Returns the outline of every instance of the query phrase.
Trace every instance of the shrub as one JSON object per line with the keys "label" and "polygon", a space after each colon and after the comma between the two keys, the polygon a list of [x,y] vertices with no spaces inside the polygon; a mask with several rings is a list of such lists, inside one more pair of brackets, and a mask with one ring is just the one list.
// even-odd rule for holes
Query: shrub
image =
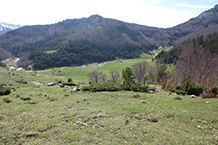
{"label": "shrub", "polygon": [[0,86],[0,95],[7,95],[11,93],[11,89],[8,87],[6,87]]}
{"label": "shrub", "polygon": [[72,82],[72,79],[70,78],[69,77],[67,81],[69,82]]}
{"label": "shrub", "polygon": [[174,92],[172,93],[176,92],[176,89],[175,88],[169,88],[169,91]]}
{"label": "shrub", "polygon": [[135,92],[147,92],[148,90],[148,85],[143,85],[140,83],[136,83],[131,85],[131,90]]}
{"label": "shrub", "polygon": [[61,84],[71,86],[76,86],[76,84],[72,82],[65,82]]}
{"label": "shrub", "polygon": [[167,84],[167,80],[163,81],[162,85],[162,89],[164,89],[165,88]]}
{"label": "shrub", "polygon": [[212,93],[217,94],[218,90],[218,88],[214,86],[211,88],[212,90],[211,89]]}
{"label": "shrub", "polygon": [[8,98],[4,98],[3,101],[7,103],[9,103],[13,101]]}
{"label": "shrub", "polygon": [[206,89],[202,86],[192,85],[188,87],[187,92],[188,95],[192,95],[193,94],[198,96]]}
{"label": "shrub", "polygon": [[153,87],[148,87],[147,91],[148,90],[153,91],[157,90]]}
{"label": "shrub", "polygon": [[82,86],[81,89],[83,91],[91,91],[91,86]]}
{"label": "shrub", "polygon": [[176,86],[176,88],[174,89],[179,90],[186,90],[182,87],[184,86]]}
{"label": "shrub", "polygon": [[103,84],[98,83],[94,83],[88,86],[84,86],[80,89],[83,91],[90,91],[94,92],[107,91],[118,91],[122,90],[122,85],[119,83],[112,81],[106,81],[108,82],[104,82]]}
{"label": "shrub", "polygon": [[201,94],[200,93],[200,97],[205,98],[218,98],[218,95],[212,92],[216,90],[217,89],[212,90],[214,89],[210,88],[206,90]]}
{"label": "shrub", "polygon": [[187,92],[183,90],[176,90],[176,93],[179,95],[185,95]]}

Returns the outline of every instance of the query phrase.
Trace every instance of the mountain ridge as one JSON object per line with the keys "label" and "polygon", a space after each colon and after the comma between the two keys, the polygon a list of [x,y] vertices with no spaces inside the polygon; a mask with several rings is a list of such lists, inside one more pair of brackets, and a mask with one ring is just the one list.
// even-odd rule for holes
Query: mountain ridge
{"label": "mountain ridge", "polygon": [[208,32],[204,30],[210,29],[210,32],[218,31],[218,4],[213,8],[208,10],[193,18],[186,22],[170,28],[160,28],[140,25],[132,23],[128,23],[118,20],[108,18],[104,18],[98,15],[93,15],[87,18],[75,19],[68,19],[54,24],[46,25],[41,25],[25,26],[8,32],[0,36],[0,47],[9,51],[15,56],[19,56],[27,52],[35,51],[39,51],[56,50],[65,45],[71,41],[80,40],[84,40],[94,44],[103,49],[117,49],[124,50],[130,48],[138,48],[142,49],[151,50],[155,49],[160,46],[171,46],[189,37],[196,37],[201,34],[206,35]]}

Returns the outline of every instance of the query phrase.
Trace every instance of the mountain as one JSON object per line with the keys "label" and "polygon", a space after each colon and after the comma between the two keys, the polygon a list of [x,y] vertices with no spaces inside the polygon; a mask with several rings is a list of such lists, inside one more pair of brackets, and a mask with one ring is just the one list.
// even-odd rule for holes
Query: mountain
{"label": "mountain", "polygon": [[[0,47],[12,52],[13,55],[19,55],[25,52],[36,50],[44,51],[57,49],[61,46],[66,44],[70,41],[79,40],[84,40],[95,44],[104,49],[126,49],[131,47],[134,48],[144,48],[148,50],[156,49],[155,48],[162,43],[156,41],[145,35],[137,29],[135,25],[111,19],[107,19],[97,15],[94,15],[88,18],[76,19],[67,20],[51,25],[46,25],[26,26],[9,32],[5,34],[0,36]],[[157,28],[145,27],[149,29],[160,30]]]}
{"label": "mountain", "polygon": [[1,35],[7,32],[18,28],[22,26],[20,25],[11,24],[0,22],[0,35]]}
{"label": "mountain", "polygon": [[[8,32],[0,36],[0,47],[12,53],[13,55],[18,56],[22,55],[27,52],[38,51],[58,50],[62,49],[67,52],[66,49],[70,48],[71,42],[72,46],[79,47],[78,42],[85,46],[90,46],[91,50],[97,49],[100,55],[104,55],[105,53],[110,51],[116,54],[120,54],[119,56],[130,56],[135,50],[140,51],[137,53],[146,52],[155,49],[160,46],[171,46],[187,39],[201,35],[206,35],[211,32],[218,31],[218,4],[215,7],[184,23],[171,28],[166,29],[146,26],[123,22],[118,20],[104,18],[98,15],[94,15],[87,18],[75,19],[69,19],[55,24],[49,25],[45,25],[25,26]],[[138,54],[134,54],[132,56],[138,56]],[[119,52],[125,52],[125,55]],[[107,58],[115,58],[111,56]],[[80,52],[81,56],[84,53]],[[77,41],[76,43],[72,43],[75,41]],[[74,55],[78,55],[75,52]]]}

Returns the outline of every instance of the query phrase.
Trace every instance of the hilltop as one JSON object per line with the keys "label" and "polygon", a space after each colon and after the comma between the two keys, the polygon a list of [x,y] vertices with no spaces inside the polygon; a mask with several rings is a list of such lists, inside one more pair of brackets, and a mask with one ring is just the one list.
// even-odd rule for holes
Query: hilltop
{"label": "hilltop", "polygon": [[[156,49],[160,46],[172,46],[187,39],[199,36],[200,35],[206,35],[215,31],[218,31],[218,4],[215,7],[184,23],[174,27],[165,29],[161,28],[151,27],[128,23],[117,20],[105,18],[98,15],[94,15],[87,18],[75,19],[70,19],[51,25],[45,25],[25,26],[7,33],[0,36],[0,47],[10,52],[15,56],[21,56],[28,52],[37,51],[62,50],[66,50],[67,48],[71,48],[71,43],[83,42],[80,45],[86,44],[93,47],[92,48],[91,52],[98,51],[98,56],[102,56],[105,58],[105,54],[112,53],[116,55],[106,57],[107,59],[99,59],[99,61],[104,61],[113,59],[117,57],[125,58],[125,57],[129,58],[138,57],[138,54],[131,55],[136,52],[141,53],[143,52],[148,53],[148,51]],[[85,60],[86,63],[96,62],[96,58],[92,58],[93,61]],[[78,55],[74,50],[73,55]],[[81,57],[76,60],[80,62]],[[79,62],[72,62],[73,65]],[[125,54],[120,54],[120,52],[125,52]],[[82,59],[85,58],[81,54]]]}

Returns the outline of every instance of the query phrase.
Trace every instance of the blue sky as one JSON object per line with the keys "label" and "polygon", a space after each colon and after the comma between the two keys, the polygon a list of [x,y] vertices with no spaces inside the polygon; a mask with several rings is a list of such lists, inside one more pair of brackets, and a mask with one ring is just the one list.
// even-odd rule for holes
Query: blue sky
{"label": "blue sky", "polygon": [[59,22],[68,19],[80,18],[84,17],[88,17],[94,14],[100,15],[106,18],[111,18],[127,22],[150,26],[165,28],[172,27],[187,21],[192,18],[197,16],[201,13],[215,6],[218,2],[217,0],[1,0],[0,18],[0,22],[4,22],[14,24],[27,25],[46,24],[50,24]]}

